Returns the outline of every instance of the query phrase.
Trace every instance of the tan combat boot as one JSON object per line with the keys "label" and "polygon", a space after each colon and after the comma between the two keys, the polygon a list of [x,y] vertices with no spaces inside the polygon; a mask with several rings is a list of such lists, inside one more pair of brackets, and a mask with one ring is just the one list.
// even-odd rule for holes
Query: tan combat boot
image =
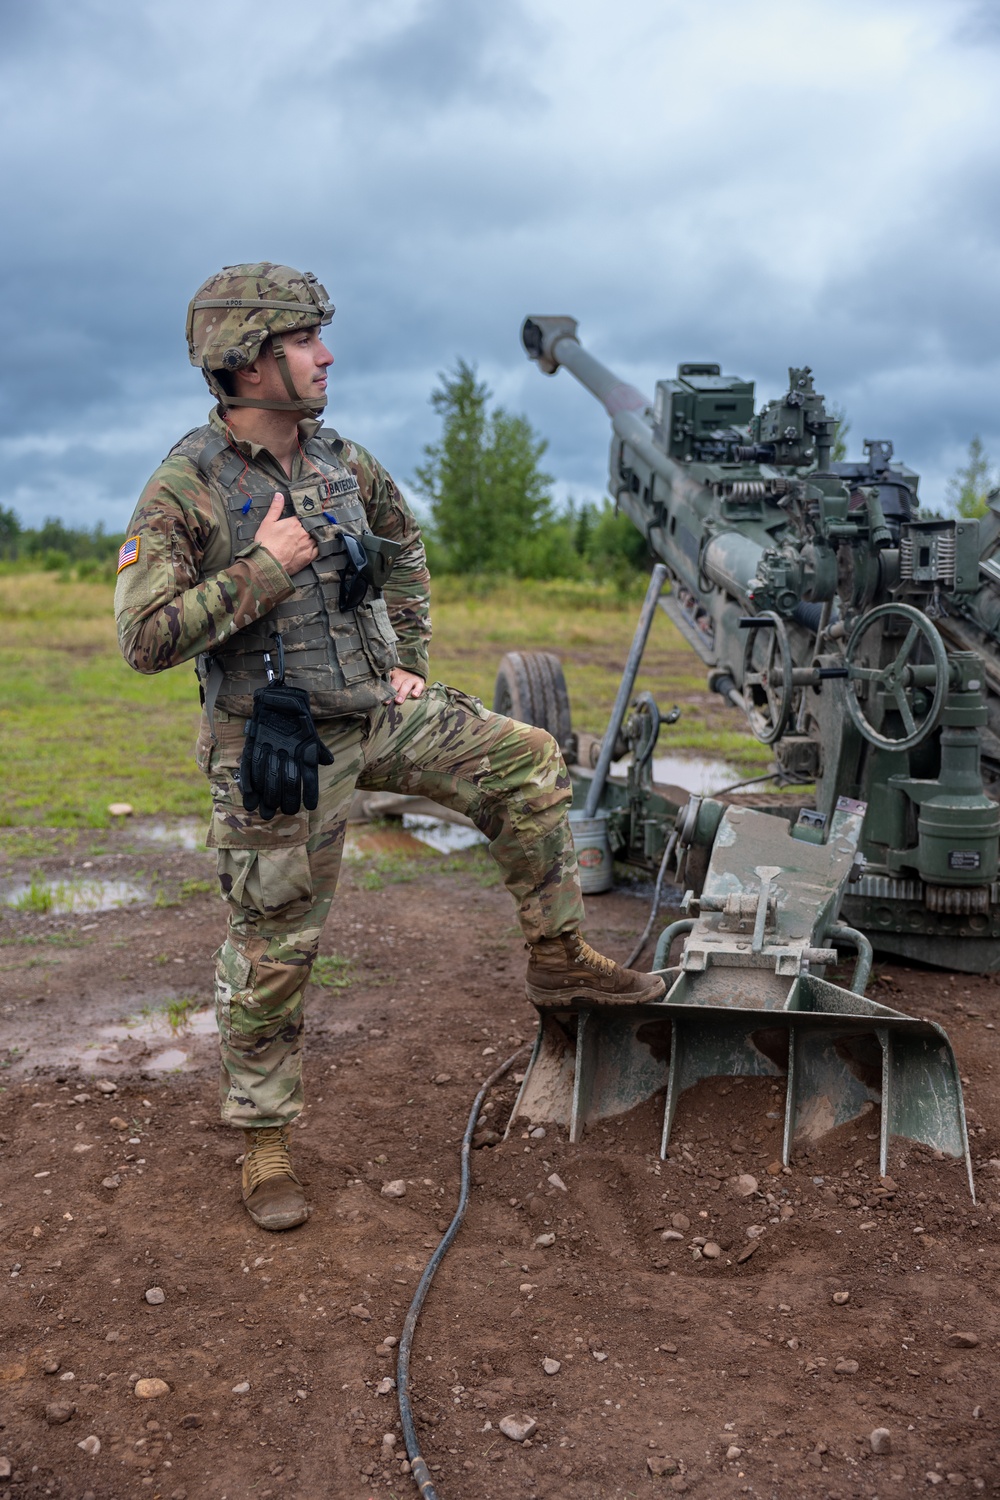
{"label": "tan combat boot", "polygon": [[650,1002],[659,999],[665,992],[664,981],[658,975],[626,969],[592,949],[575,930],[528,945],[530,954],[526,978],[526,996],[537,1005],[552,1007],[578,998],[612,1005]]}
{"label": "tan combat boot", "polygon": [[279,1231],[297,1226],[308,1218],[309,1212],[302,1186],[292,1167],[289,1154],[287,1126],[245,1129],[246,1148],[242,1168],[242,1197],[248,1212],[255,1223],[268,1230]]}

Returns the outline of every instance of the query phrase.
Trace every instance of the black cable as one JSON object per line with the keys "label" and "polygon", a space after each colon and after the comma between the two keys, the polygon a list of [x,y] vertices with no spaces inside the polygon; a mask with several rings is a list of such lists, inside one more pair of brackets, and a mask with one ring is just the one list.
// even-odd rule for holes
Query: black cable
{"label": "black cable", "polygon": [[664,879],[669,861],[674,851],[678,836],[675,829],[668,839],[660,865],[655,885],[650,913],[644,930],[637,943],[625,961],[624,968],[630,968],[638,960],[648,941],[659,909]]}
{"label": "black cable", "polygon": [[789,787],[810,785],[810,781],[801,781],[787,775],[783,772],[778,771],[745,780],[716,790],[707,795],[714,797],[726,794],[767,781],[779,781],[781,790]]}
{"label": "black cable", "polygon": [[399,1347],[396,1376],[399,1411],[411,1474],[425,1500],[438,1500],[427,1464],[420,1452],[409,1400],[409,1371],[410,1351],[418,1317],[436,1270],[455,1237],[463,1219],[468,1201],[470,1182],[470,1154],[472,1137],[482,1104],[490,1088],[506,1074],[527,1048],[522,1046],[496,1069],[485,1081],[477,1094],[468,1119],[461,1146],[461,1181],[458,1205],[449,1226],[430,1259],[420,1279],[404,1321]]}

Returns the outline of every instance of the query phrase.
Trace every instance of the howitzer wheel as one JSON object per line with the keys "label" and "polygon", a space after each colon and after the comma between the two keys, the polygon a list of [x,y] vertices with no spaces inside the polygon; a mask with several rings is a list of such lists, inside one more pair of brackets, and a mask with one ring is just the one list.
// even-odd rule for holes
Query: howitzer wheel
{"label": "howitzer wheel", "polygon": [[[845,656],[850,686],[845,696],[849,715],[862,736],[873,745],[898,751],[913,748],[929,736],[938,725],[949,688],[949,664],[946,648],[936,627],[918,608],[900,603],[887,603],[871,609],[856,624],[847,643]],[[910,623],[902,643],[892,661],[880,668],[858,663],[863,638],[873,627],[893,616],[897,616]],[[912,668],[921,664],[915,660],[922,642],[929,648],[934,674],[932,697],[928,709],[918,717],[908,694],[913,693]],[[882,717],[876,723],[867,717],[853,686],[858,683],[867,684],[871,702],[877,697],[882,707]],[[882,718],[890,707],[898,713],[903,725],[903,735],[896,736],[882,732]]]}
{"label": "howitzer wheel", "polygon": [[494,689],[493,710],[524,723],[547,730],[565,750],[571,734],[571,711],[568,691],[559,658],[551,652],[508,652],[500,660]]}
{"label": "howitzer wheel", "polygon": [[749,725],[756,738],[767,745],[781,738],[787,727],[793,704],[793,667],[790,640],[783,620],[775,612],[765,611],[745,623],[746,635],[744,646],[742,688]]}

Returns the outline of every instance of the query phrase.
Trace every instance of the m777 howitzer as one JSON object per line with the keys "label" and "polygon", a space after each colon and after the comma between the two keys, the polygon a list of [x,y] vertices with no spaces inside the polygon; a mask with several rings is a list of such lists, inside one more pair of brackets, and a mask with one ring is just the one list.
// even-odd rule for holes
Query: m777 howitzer
{"label": "m777 howitzer", "polygon": [[[617,857],[663,874],[674,851],[695,846],[712,849],[702,891],[685,897],[691,916],[662,932],[653,962],[669,983],[664,1001],[624,1008],[573,1001],[541,1012],[538,1039],[514,1114],[564,1123],[575,1140],[589,1120],[622,1112],[664,1091],[661,1153],[666,1151],[679,1095],[699,1079],[722,1074],[783,1075],[787,1079],[782,1156],[881,1105],[880,1171],[887,1172],[891,1137],[902,1136],[964,1160],[972,1184],[961,1087],[953,1051],[942,1029],[863,998],[873,949],[975,972],[1000,964],[999,807],[984,789],[982,767],[1000,777],[1000,566],[990,559],[1000,539],[1000,514],[980,522],[917,519],[915,473],[891,462],[891,445],[868,442],[866,463],[833,464],[834,425],[807,369],[791,370],[789,393],[755,414],[752,383],[723,377],[716,365],[681,365],[677,380],[659,382],[653,405],[581,348],[573,319],[534,317],[521,330],[526,352],[550,375],[563,364],[602,401],[612,420],[610,491],[659,559],[596,768],[573,765],[577,807],[604,824]],[[651,694],[628,706],[657,598],[668,575],[673,589],[661,604],[710,669],[709,685],[744,712],[754,735],[774,748],[779,771],[791,783],[816,782],[815,805],[780,815],[698,798],[681,807],[651,779],[652,754],[662,721]],[[561,669],[553,656],[528,652],[504,658],[494,705],[553,729],[573,760],[574,741]],[[849,990],[823,979],[840,943],[858,949],[858,961]],[[608,775],[610,763],[626,746],[633,754],[626,780]],[[685,935],[678,967],[668,968],[671,941]]]}
{"label": "m777 howitzer", "polygon": [[[583,350],[570,317],[534,317],[521,330],[525,349],[547,374],[564,365],[601,401],[612,419],[609,491],[669,571],[673,589],[662,606],[709,669],[709,686],[743,711],[754,736],[773,747],[778,769],[789,783],[816,783],[814,834],[819,839],[841,796],[867,803],[858,866],[844,893],[843,915],[883,952],[946,968],[979,973],[1000,967],[1000,809],[990,792],[1000,786],[1000,500],[983,520],[918,518],[916,473],[892,460],[891,443],[867,441],[865,462],[831,463],[835,427],[807,369],[791,370],[789,392],[755,414],[753,383],[720,375],[717,365],[682,364],[676,379],[659,381],[653,404]],[[628,792],[608,781],[603,796],[616,856],[655,868],[677,809],[653,794],[648,777],[633,776]],[[698,838],[709,841],[717,810],[701,808]],[[634,714],[633,738],[650,732]]]}

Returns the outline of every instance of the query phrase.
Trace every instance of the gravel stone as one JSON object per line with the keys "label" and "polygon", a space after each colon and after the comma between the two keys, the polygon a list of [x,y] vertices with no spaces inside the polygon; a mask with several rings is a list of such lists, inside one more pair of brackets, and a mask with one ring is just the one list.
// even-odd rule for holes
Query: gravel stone
{"label": "gravel stone", "polygon": [[12,1467],[10,1459],[5,1456],[0,1456],[0,1479],[6,1479],[10,1477],[12,1472]]}
{"label": "gravel stone", "polygon": [[677,1462],[671,1457],[665,1455],[661,1456],[648,1456],[647,1461],[647,1470],[656,1477],[666,1477],[677,1473]]}
{"label": "gravel stone", "polygon": [[858,1361],[851,1359],[839,1358],[835,1364],[835,1373],[843,1375],[854,1375],[858,1373],[859,1365]]}
{"label": "gravel stone", "polygon": [[162,1305],[165,1301],[165,1293],[162,1288],[155,1286],[148,1289],[144,1294],[146,1302],[150,1305]]}
{"label": "gravel stone", "polygon": [[372,1316],[370,1310],[362,1304],[358,1304],[349,1308],[350,1315],[363,1321],[370,1321]]}
{"label": "gravel stone", "polygon": [[555,1243],[556,1237],[554,1233],[547,1233],[537,1236],[534,1242],[536,1247],[543,1248],[549,1248]]}
{"label": "gravel stone", "polygon": [[731,1180],[732,1185],[739,1196],[749,1197],[758,1191],[758,1179],[751,1174],[741,1174]]}
{"label": "gravel stone", "polygon": [[95,1080],[94,1088],[100,1093],[107,1096],[114,1095],[117,1091],[117,1086],[113,1081],[106,1079]]}
{"label": "gravel stone", "polygon": [[121,1184],[121,1178],[119,1174],[114,1173],[101,1180],[101,1186],[106,1189],[111,1190],[117,1189]]}
{"label": "gravel stone", "polygon": [[683,1232],[687,1232],[691,1226],[691,1222],[687,1215],[683,1213],[676,1213],[671,1216],[671,1225],[673,1229]]}
{"label": "gravel stone", "polygon": [[552,1358],[546,1357],[542,1362],[542,1366],[544,1373],[548,1376],[554,1376],[559,1372],[562,1366],[560,1361]]}
{"label": "gravel stone", "polygon": [[888,1455],[892,1453],[892,1442],[890,1430],[882,1427],[873,1430],[870,1435],[869,1440],[872,1452],[877,1455]]}
{"label": "gravel stone", "polygon": [[675,1229],[671,1229],[662,1231],[661,1239],[668,1242],[676,1242],[683,1241],[684,1237],[683,1233]]}
{"label": "gravel stone", "polygon": [[560,1176],[556,1173],[551,1173],[547,1179],[549,1185],[559,1190],[564,1192],[568,1191],[566,1185]]}
{"label": "gravel stone", "polygon": [[734,1461],[738,1459],[742,1456],[743,1450],[738,1446],[734,1445],[730,1445],[726,1453],[727,1460]]}
{"label": "gravel stone", "polygon": [[397,1179],[384,1184],[381,1189],[381,1196],[392,1199],[400,1199],[406,1196],[407,1187],[404,1179]]}
{"label": "gravel stone", "polygon": [[500,1432],[512,1441],[521,1443],[532,1437],[538,1430],[537,1422],[526,1414],[509,1414],[503,1417],[498,1424]]}
{"label": "gravel stone", "polygon": [[60,1363],[57,1359],[52,1358],[48,1358],[42,1362],[41,1369],[44,1374],[53,1374],[59,1371]]}
{"label": "gravel stone", "polygon": [[702,1256],[708,1259],[717,1259],[721,1257],[722,1252],[721,1248],[716,1242],[708,1241],[702,1246]]}
{"label": "gravel stone", "polygon": [[970,1349],[978,1346],[979,1342],[978,1336],[970,1332],[957,1331],[947,1336],[946,1342],[950,1347]]}
{"label": "gravel stone", "polygon": [[95,1435],[90,1435],[77,1443],[77,1447],[79,1448],[89,1456],[97,1456],[101,1451],[101,1443],[99,1438]]}
{"label": "gravel stone", "polygon": [[842,1290],[833,1293],[832,1300],[835,1305],[841,1306],[846,1304],[850,1298],[850,1291]]}
{"label": "gravel stone", "polygon": [[396,1382],[392,1377],[386,1376],[379,1381],[376,1387],[376,1396],[388,1396],[396,1389]]}
{"label": "gravel stone", "polygon": [[45,1421],[52,1426],[61,1425],[70,1420],[76,1411],[75,1405],[55,1402],[45,1405]]}
{"label": "gravel stone", "polygon": [[141,1399],[154,1399],[169,1394],[170,1388],[165,1380],[155,1377],[136,1380],[134,1387],[134,1394]]}
{"label": "gravel stone", "polygon": [[249,1381],[244,1381],[239,1383],[232,1388],[232,1393],[238,1395],[248,1394],[250,1392],[251,1386]]}

